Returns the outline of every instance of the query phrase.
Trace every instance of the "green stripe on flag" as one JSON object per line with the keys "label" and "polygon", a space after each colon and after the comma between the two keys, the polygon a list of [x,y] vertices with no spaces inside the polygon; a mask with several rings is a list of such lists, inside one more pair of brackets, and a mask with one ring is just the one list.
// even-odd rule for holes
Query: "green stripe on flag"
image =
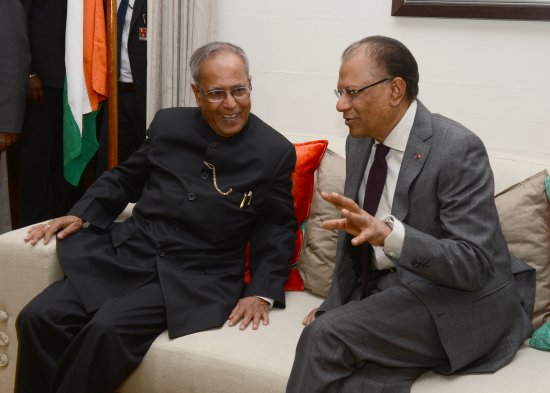
{"label": "green stripe on flag", "polygon": [[68,102],[67,81],[65,78],[64,90],[63,109],[64,109],[63,124],[64,174],[66,180],[72,185],[77,186],[84,171],[89,162],[96,152],[99,145],[97,140],[96,127],[96,119],[98,111],[93,112],[83,115],[83,119],[82,123],[83,129],[82,136]]}

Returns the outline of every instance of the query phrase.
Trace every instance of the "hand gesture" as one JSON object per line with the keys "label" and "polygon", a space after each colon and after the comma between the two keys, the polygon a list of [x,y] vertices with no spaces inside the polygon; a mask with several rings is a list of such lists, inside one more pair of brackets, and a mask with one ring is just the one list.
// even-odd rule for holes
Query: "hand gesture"
{"label": "hand gesture", "polygon": [[261,319],[264,326],[269,324],[269,303],[266,301],[256,296],[248,296],[250,297],[241,298],[228,317],[229,321],[229,326],[234,326],[242,319],[239,329],[244,331],[251,321],[253,330],[258,330]]}
{"label": "hand gesture", "polygon": [[39,240],[43,238],[44,240],[44,244],[48,244],[52,236],[56,234],[57,239],[61,240],[70,235],[80,230],[83,225],[83,221],[81,218],[74,216],[64,216],[52,220],[46,224],[40,224],[30,227],[24,241],[34,245],[36,245]]}
{"label": "hand gesture", "polygon": [[372,216],[362,209],[351,199],[334,192],[330,194],[322,192],[321,194],[323,198],[334,206],[340,211],[342,218],[338,219],[328,220],[322,223],[323,229],[334,230],[343,230],[356,237],[351,240],[352,245],[357,246],[367,242],[374,246],[383,246],[385,238],[391,234],[391,229],[381,221]]}

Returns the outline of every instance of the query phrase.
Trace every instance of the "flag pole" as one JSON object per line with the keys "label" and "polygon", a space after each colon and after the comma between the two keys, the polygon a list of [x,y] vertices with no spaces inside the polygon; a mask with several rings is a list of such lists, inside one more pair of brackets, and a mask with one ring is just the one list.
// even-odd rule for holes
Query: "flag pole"
{"label": "flag pole", "polygon": [[108,58],[108,119],[108,169],[118,165],[118,70],[117,37],[117,0],[107,0],[107,24]]}

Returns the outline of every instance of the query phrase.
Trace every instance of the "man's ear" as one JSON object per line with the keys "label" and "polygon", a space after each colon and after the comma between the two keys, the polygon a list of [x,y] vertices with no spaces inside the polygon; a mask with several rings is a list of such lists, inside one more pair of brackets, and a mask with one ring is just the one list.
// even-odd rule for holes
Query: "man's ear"
{"label": "man's ear", "polygon": [[201,107],[202,101],[202,94],[198,86],[194,83],[191,84],[191,85],[195,98],[196,103],[198,107]]}
{"label": "man's ear", "polygon": [[392,79],[390,87],[391,87],[391,100],[392,104],[397,105],[399,105],[404,98],[406,94],[406,83],[401,77],[397,77],[393,79]]}

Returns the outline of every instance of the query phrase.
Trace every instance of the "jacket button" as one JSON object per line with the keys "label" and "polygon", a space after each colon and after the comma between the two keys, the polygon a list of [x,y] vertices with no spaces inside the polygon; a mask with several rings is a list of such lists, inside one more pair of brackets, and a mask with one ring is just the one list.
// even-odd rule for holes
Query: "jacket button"
{"label": "jacket button", "polygon": [[0,322],[2,321],[6,321],[8,318],[8,314],[4,311],[0,311]]}
{"label": "jacket button", "polygon": [[191,202],[192,201],[196,199],[196,194],[192,192],[188,193],[188,198]]}
{"label": "jacket button", "polygon": [[202,172],[201,175],[201,179],[205,180],[208,179],[209,176],[207,172]]}
{"label": "jacket button", "polygon": [[166,253],[163,249],[159,249],[157,254],[158,254],[159,257],[163,257],[167,254]]}
{"label": "jacket button", "polygon": [[0,346],[7,346],[9,343],[9,339],[6,333],[0,332]]}
{"label": "jacket button", "polygon": [[216,148],[217,146],[217,142],[213,141],[212,140],[209,144],[210,147],[212,148]]}
{"label": "jacket button", "polygon": [[9,360],[6,354],[1,353],[0,356],[0,367],[4,367],[8,365],[9,361]]}

